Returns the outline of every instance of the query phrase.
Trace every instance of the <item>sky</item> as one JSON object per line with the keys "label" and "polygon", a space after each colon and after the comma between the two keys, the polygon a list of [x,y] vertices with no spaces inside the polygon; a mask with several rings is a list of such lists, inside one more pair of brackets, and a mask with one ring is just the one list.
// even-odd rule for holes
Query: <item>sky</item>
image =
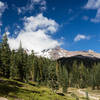
{"label": "sky", "polygon": [[55,47],[60,46],[60,47],[70,51],[78,51],[83,50],[81,51],[86,51],[90,49],[100,53],[100,0],[0,0],[0,41],[5,33],[8,37],[8,42],[9,44],[11,49],[18,49],[21,40],[22,45],[24,49],[33,50],[36,52],[42,51],[42,50]]}

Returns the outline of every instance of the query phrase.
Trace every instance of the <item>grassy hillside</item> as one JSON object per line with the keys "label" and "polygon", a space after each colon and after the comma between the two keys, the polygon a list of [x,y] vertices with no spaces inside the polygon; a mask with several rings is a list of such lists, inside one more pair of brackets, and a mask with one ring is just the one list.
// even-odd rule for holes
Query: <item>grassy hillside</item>
{"label": "grassy hillside", "polygon": [[0,97],[4,97],[9,99],[7,100],[76,100],[70,96],[66,95],[62,96],[52,92],[50,89],[42,86],[40,87],[35,83],[31,82],[28,84],[23,83],[15,80],[10,80],[2,78],[0,78]]}

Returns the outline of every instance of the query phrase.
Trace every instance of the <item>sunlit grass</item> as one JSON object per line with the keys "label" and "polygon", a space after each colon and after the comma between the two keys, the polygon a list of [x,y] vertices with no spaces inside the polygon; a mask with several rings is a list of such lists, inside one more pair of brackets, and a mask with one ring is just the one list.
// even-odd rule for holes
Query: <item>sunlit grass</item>
{"label": "sunlit grass", "polygon": [[67,95],[63,96],[61,96],[55,93],[50,89],[46,87],[42,86],[38,86],[37,83],[31,82],[29,82],[29,84],[24,83],[14,80],[9,79],[8,81],[8,79],[0,78],[0,97],[5,97],[9,99],[7,100],[17,100],[15,99],[20,100],[76,100],[72,97]]}

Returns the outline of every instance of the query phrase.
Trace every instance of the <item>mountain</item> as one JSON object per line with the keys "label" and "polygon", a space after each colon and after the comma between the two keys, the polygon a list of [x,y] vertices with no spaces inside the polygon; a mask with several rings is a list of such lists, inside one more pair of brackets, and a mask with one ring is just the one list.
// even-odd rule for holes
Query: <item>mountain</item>
{"label": "mountain", "polygon": [[58,59],[65,57],[65,58],[77,56],[77,57],[81,57],[94,58],[100,58],[100,53],[97,53],[91,50],[85,51],[71,51],[65,50],[59,47],[55,47],[57,48],[47,49],[46,49],[40,52],[41,53],[36,53],[37,56],[42,56],[48,58],[55,59],[53,60]]}

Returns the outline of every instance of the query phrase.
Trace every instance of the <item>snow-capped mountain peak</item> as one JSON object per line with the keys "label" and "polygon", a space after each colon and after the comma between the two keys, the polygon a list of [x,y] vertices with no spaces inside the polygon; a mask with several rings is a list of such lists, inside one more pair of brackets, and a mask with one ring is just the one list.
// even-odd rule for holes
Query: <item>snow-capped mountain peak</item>
{"label": "snow-capped mountain peak", "polygon": [[36,54],[38,56],[47,57],[45,58],[54,59],[58,59],[64,57],[70,57],[80,55],[88,57],[92,57],[93,59],[93,57],[100,58],[100,54],[93,51],[94,50],[82,51],[68,51],[63,49],[59,47],[54,48],[46,49]]}

